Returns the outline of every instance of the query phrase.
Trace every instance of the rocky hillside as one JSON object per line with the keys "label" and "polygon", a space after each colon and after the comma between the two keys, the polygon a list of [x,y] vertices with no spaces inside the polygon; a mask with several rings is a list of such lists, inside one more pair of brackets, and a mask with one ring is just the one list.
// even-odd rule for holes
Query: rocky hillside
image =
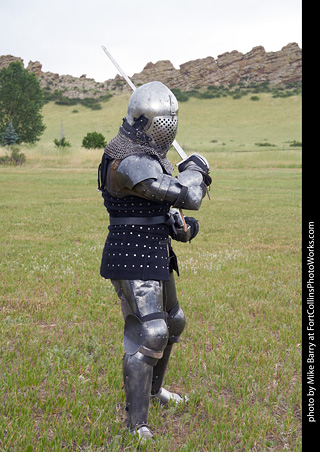
{"label": "rocky hillside", "polygon": [[[179,88],[182,92],[196,87],[200,88],[212,85],[229,85],[241,82],[245,83],[269,81],[272,86],[282,86],[289,83],[302,81],[302,51],[297,43],[290,43],[279,51],[273,52],[266,52],[262,46],[254,47],[250,52],[243,54],[235,50],[221,54],[216,59],[210,56],[206,58],[194,60],[183,64],[177,70],[168,59],[147,64],[141,73],[134,74],[130,77],[136,86],[154,80],[161,81],[171,88]],[[106,91],[117,93],[122,92],[130,92],[131,90],[121,76],[117,75],[114,79],[109,79],[102,83],[96,81],[83,75],[79,78],[68,75],[61,75],[50,72],[43,72],[41,63],[29,61],[27,69],[38,76],[42,87],[49,92],[61,91],[65,97],[83,99],[87,97],[98,98],[106,93]],[[24,65],[23,59],[6,54],[6,56],[0,56],[0,68],[7,66],[13,61],[20,61]]]}

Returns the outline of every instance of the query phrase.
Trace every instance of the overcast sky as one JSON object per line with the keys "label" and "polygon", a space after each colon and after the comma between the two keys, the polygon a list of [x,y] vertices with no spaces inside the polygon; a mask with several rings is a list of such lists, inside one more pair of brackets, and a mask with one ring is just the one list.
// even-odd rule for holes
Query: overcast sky
{"label": "overcast sky", "polygon": [[22,58],[26,67],[29,61],[41,61],[42,70],[79,77],[84,74],[101,82],[114,77],[118,73],[100,46],[105,46],[129,76],[141,71],[148,62],[156,62],[160,60],[170,60],[176,68],[188,61],[209,56],[216,58],[222,53],[236,50],[247,54],[254,46],[262,45],[267,52],[277,51],[290,42],[297,42],[302,49],[302,0],[137,0],[133,1],[123,0],[56,0],[52,2],[41,0],[2,0],[0,4],[0,55],[11,55]]}

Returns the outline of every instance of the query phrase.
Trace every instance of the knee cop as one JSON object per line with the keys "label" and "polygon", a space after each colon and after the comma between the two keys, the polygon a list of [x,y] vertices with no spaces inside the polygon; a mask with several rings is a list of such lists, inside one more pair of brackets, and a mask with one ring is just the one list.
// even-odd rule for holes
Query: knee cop
{"label": "knee cop", "polygon": [[168,342],[169,335],[166,320],[166,314],[163,312],[157,312],[140,317],[132,314],[127,315],[125,320],[124,337],[124,344],[125,352],[129,355],[134,355],[139,359],[153,365],[155,365],[162,356],[165,348]]}
{"label": "knee cop", "polygon": [[177,303],[167,314],[167,321],[169,336],[169,341],[173,343],[179,342],[180,340],[181,335],[185,327],[186,321],[183,311],[179,305],[179,303]]}

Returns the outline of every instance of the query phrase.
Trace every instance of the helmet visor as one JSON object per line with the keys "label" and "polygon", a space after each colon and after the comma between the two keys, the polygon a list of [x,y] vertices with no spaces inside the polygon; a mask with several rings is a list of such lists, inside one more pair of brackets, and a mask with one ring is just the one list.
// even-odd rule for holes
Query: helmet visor
{"label": "helmet visor", "polygon": [[152,138],[151,145],[157,148],[162,151],[167,151],[172,144],[175,138],[177,132],[178,126],[178,118],[175,114],[175,116],[158,116],[154,117],[150,126],[146,134]]}

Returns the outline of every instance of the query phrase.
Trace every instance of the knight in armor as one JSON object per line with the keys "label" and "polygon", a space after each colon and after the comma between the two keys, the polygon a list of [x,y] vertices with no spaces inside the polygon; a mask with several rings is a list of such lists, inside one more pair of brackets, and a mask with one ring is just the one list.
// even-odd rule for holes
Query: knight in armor
{"label": "knight in armor", "polygon": [[173,93],[162,83],[155,81],[141,86],[134,91],[129,101],[127,114],[117,134],[106,146],[99,168],[99,185],[109,217],[110,225],[103,252],[100,272],[102,277],[110,279],[120,300],[124,321],[124,336],[123,381],[125,393],[125,422],[130,431],[138,433],[141,443],[154,436],[147,422],[150,399],[155,399],[166,405],[170,400],[178,404],[187,400],[178,394],[170,392],[163,387],[165,373],[173,345],[179,341],[187,321],[177,299],[174,276],[174,270],[179,274],[177,260],[171,245],[171,239],[186,242],[192,240],[199,231],[198,221],[191,217],[183,217],[180,209],[198,210],[211,182],[208,163],[201,155],[195,154],[184,160],[178,166],[179,173],[177,177],[172,176],[173,166],[167,158],[167,153],[176,136],[178,124],[178,103]]}

